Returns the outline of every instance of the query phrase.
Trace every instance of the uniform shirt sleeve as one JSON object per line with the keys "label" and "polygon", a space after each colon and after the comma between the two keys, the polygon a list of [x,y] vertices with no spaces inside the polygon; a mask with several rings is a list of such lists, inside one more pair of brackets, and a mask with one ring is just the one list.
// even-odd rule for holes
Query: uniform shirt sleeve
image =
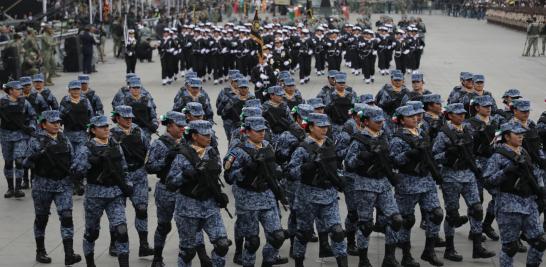
{"label": "uniform shirt sleeve", "polygon": [[303,147],[298,147],[294,152],[289,162],[287,167],[289,171],[288,173],[292,180],[300,180],[301,178],[301,167],[305,160],[308,156],[307,153]]}
{"label": "uniform shirt sleeve", "polygon": [[433,147],[432,150],[433,156],[436,161],[441,164],[444,164],[446,161],[445,153],[446,149],[450,144],[450,140],[449,139],[445,134],[444,132],[440,131],[434,141]]}
{"label": "uniform shirt sleeve", "polygon": [[401,139],[398,137],[394,137],[391,142],[389,148],[390,152],[390,156],[395,164],[400,166],[406,164],[409,160],[405,154],[405,152],[409,151],[411,149],[410,146]]}
{"label": "uniform shirt sleeve", "polygon": [[491,157],[488,161],[483,175],[486,180],[487,181],[491,184],[496,186],[500,184],[502,182],[503,174],[503,169],[508,165],[507,161],[503,159],[503,158],[500,154],[496,153],[491,156]]}
{"label": "uniform shirt sleeve", "polygon": [[85,175],[88,170],[91,166],[88,160],[90,153],[89,148],[85,145],[79,147],[75,153],[75,155],[71,168],[72,172],[74,172],[78,174]]}
{"label": "uniform shirt sleeve", "polygon": [[34,129],[36,129],[36,124],[37,116],[36,112],[30,103],[26,100],[24,105],[25,109],[25,113],[27,114],[26,118],[26,122],[28,126]]}

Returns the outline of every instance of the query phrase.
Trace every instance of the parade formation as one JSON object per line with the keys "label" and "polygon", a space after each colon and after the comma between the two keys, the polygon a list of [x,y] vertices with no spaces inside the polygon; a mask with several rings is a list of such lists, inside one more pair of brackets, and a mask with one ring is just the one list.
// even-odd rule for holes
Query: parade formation
{"label": "parade formation", "polygon": [[[109,255],[117,257],[121,267],[129,266],[129,245],[127,205],[130,201],[135,214],[134,223],[139,239],[138,257],[153,257],[152,267],[165,266],[165,257],[177,257],[163,253],[168,234],[172,232],[179,234],[178,266],[226,266],[226,260],[245,267],[290,264],[303,267],[307,248],[318,243],[320,259],[333,257],[338,267],[349,267],[348,257],[358,257],[358,267],[372,266],[368,255],[370,236],[374,231],[385,236],[383,267],[432,265],[443,266],[445,261],[460,262],[498,257],[501,267],[511,267],[516,253],[527,253],[527,267],[539,267],[546,247],[546,237],[541,217],[546,203],[545,173],[546,111],[536,123],[529,118],[531,103],[518,89],[507,89],[500,100],[485,89],[486,76],[461,70],[458,83],[447,97],[425,89],[425,74],[420,71],[421,57],[425,50],[425,24],[395,23],[386,16],[375,28],[367,24],[335,26],[331,24],[284,26],[277,24],[194,24],[165,28],[158,47],[161,64],[161,84],[166,85],[182,79],[184,85],[174,95],[172,110],[159,115],[151,90],[146,90],[138,76],[131,29],[125,51],[127,68],[121,89],[113,93],[112,114],[105,116],[102,98],[93,89],[91,77],[85,74],[68,83],[66,94],[59,102],[45,85],[44,75],[38,74],[5,83],[0,101],[0,133],[7,189],[4,198],[25,198],[24,190],[30,188],[35,210],[34,232],[37,263],[52,263],[44,243],[51,205],[54,201],[61,227],[66,266],[85,260],[88,267],[95,267],[95,242],[99,237],[101,216],[106,213],[110,235]],[[82,251],[74,246],[74,229],[73,196],[84,196],[85,226]],[[358,91],[347,80],[348,75],[360,76],[363,84],[374,84],[376,74],[391,78],[375,95]],[[305,99],[296,87],[309,82],[314,68],[315,76],[325,76],[325,84],[315,98]],[[455,246],[456,229],[469,223],[468,239],[473,251],[462,251]],[[414,226],[423,228],[426,238],[420,257],[412,251]],[[228,140],[227,154],[220,154],[218,136],[212,127],[217,123],[222,125]],[[206,88],[209,83],[225,85],[213,104]],[[502,242],[500,251],[490,251],[481,244],[487,239]],[[149,214],[149,190],[153,191],[157,214]],[[234,233],[227,233],[225,220],[234,220]],[[282,255],[279,248],[290,245],[289,255]],[[158,225],[148,225],[149,216],[156,216]],[[205,235],[214,248],[206,251]],[[154,188],[150,188],[150,177],[158,178]],[[234,259],[226,259],[229,250],[234,250]],[[228,202],[234,201],[235,210],[228,210]],[[347,216],[343,219],[339,209],[347,209]],[[352,73],[341,72],[343,63]],[[444,248],[444,254],[437,254],[435,248]],[[149,231],[153,232],[153,242],[148,242]],[[463,198],[467,211],[458,205]],[[232,190],[233,199],[228,198],[227,190]],[[288,217],[286,226],[280,217]],[[396,249],[403,251],[397,259]],[[418,203],[421,216],[415,211]]]}

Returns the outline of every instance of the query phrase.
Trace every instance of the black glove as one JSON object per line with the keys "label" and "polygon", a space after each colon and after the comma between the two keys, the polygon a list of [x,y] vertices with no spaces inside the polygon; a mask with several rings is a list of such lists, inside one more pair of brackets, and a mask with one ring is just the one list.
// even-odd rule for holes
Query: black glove
{"label": "black glove", "polygon": [[458,158],[459,156],[459,152],[457,148],[452,146],[447,148],[445,153],[446,161],[450,163],[451,163],[455,162]]}
{"label": "black glove", "polygon": [[185,170],[183,173],[184,178],[186,178],[191,181],[193,181],[197,179],[198,175],[198,171],[194,168],[190,169],[192,170]]}
{"label": "black glove", "polygon": [[367,161],[374,157],[375,153],[368,151],[361,151],[358,155],[358,159],[362,161]]}
{"label": "black glove", "polygon": [[216,201],[218,205],[221,209],[226,208],[229,202],[229,200],[228,196],[224,193],[220,193],[219,195],[215,197],[215,201]]}
{"label": "black glove", "polygon": [[421,150],[417,149],[412,149],[408,151],[405,154],[407,158],[412,159],[417,158],[421,158],[421,152],[422,154]]}
{"label": "black glove", "polygon": [[133,186],[126,184],[119,186],[122,192],[125,197],[130,197],[132,196],[134,191]]}
{"label": "black glove", "polygon": [[315,172],[317,170],[318,166],[318,164],[314,161],[304,163],[301,167],[301,171],[304,173]]}
{"label": "black glove", "polygon": [[390,183],[395,187],[400,183],[400,178],[399,174],[395,173],[393,173],[393,176],[388,178]]}

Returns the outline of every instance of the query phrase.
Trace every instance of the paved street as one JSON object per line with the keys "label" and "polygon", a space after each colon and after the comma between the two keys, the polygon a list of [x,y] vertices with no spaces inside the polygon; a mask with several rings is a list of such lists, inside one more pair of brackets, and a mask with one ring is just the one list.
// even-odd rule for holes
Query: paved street
{"label": "paved street", "polygon": [[[480,21],[440,16],[422,16],[427,28],[425,52],[422,59],[422,71],[425,75],[426,88],[440,94],[445,99],[453,87],[458,84],[459,71],[467,71],[484,74],[486,78],[486,90],[492,91],[500,107],[499,98],[507,88],[519,88],[524,96],[532,101],[532,118],[536,120],[545,107],[546,57],[534,58],[521,57],[525,34]],[[20,200],[0,200],[0,266],[35,266],[35,245],[33,233],[34,212],[29,190],[26,190],[27,197]],[[98,72],[91,76],[91,88],[95,89],[105,105],[105,113],[109,114],[111,110],[111,101],[114,94],[124,82],[125,68],[124,61],[112,58],[110,49],[107,63],[98,65]],[[142,79],[144,86],[152,93],[158,108],[158,114],[163,114],[171,109],[174,96],[182,83],[179,81],[169,86],[161,86],[160,79],[161,70],[158,55],[154,54],[155,63],[137,63],[136,72]],[[469,228],[468,224],[457,230],[455,243],[458,251],[465,258],[463,263],[445,262],[445,266],[498,266],[498,257],[485,260],[471,260],[472,246],[467,237]],[[59,232],[59,223],[56,212],[52,208],[52,215],[49,221],[46,238],[46,248],[54,262],[49,266],[62,266],[64,262],[64,254]],[[107,221],[103,215],[101,234],[96,244],[95,257],[98,266],[117,266],[117,259],[109,256],[107,252],[109,240]],[[138,237],[134,225],[134,210],[130,206],[127,211],[130,234],[131,266],[150,266],[152,257],[138,259]],[[82,243],[84,228],[83,198],[77,196],[74,201],[75,247],[76,252],[82,254]],[[349,74],[348,85],[352,86],[358,93],[376,93],[388,78],[376,75],[376,84],[364,85],[362,78]],[[370,242],[370,259],[374,266],[380,266],[384,251],[384,237],[373,232]],[[178,252],[176,228],[172,229],[164,253],[167,266],[175,266]],[[317,243],[309,243],[307,251],[306,266],[336,266],[333,257],[322,264],[317,261],[318,249]],[[305,98],[314,97],[326,81],[325,77],[317,77],[313,75],[310,84],[298,87]],[[67,93],[66,86],[69,80],[76,79],[77,73],[61,73],[62,77],[55,80],[56,85],[51,88],[58,99]],[[412,234],[414,258],[419,259],[424,245],[424,232],[415,226]],[[154,195],[150,193],[149,218],[149,240],[153,245],[153,235],[156,225]],[[220,119],[216,118],[215,129],[220,141],[220,151],[224,156],[227,144]],[[213,86],[210,81],[204,85],[214,104],[221,86]],[[224,219],[230,238],[233,239],[233,223],[224,212]],[[497,252],[500,248],[500,242],[487,241],[484,246]],[[525,266],[525,254],[519,254],[516,258],[518,266]],[[235,266],[232,262],[234,250],[232,246],[228,254],[227,266]],[[288,255],[289,245],[287,241],[280,252],[284,256]],[[357,266],[359,258],[350,256],[350,266]],[[5,180],[0,179],[0,187],[3,191],[7,188]],[[343,219],[346,213],[344,202],[341,198],[342,213]],[[156,178],[149,176],[150,185],[155,185]],[[437,253],[442,257],[444,249],[437,249]],[[288,214],[283,213],[284,226]],[[233,203],[230,203],[230,210],[234,213]],[[86,266],[83,262],[75,266]],[[257,266],[262,262],[259,256]],[[196,257],[194,264],[199,265]],[[231,189],[225,191],[231,195]],[[395,22],[400,18],[395,15]],[[462,200],[461,207],[466,207]],[[374,24],[378,16],[374,16]],[[397,257],[401,259],[401,251]],[[429,264],[421,263],[423,267]]]}

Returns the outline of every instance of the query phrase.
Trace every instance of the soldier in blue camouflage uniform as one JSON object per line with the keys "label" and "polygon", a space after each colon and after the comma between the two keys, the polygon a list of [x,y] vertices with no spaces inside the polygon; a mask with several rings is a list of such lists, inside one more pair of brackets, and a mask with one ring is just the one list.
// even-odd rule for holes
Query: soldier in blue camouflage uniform
{"label": "soldier in blue camouflage uniform", "polygon": [[246,101],[250,99],[255,99],[254,95],[249,92],[249,84],[247,78],[239,78],[236,82],[238,88],[237,89],[238,94],[234,97],[230,98],[223,107],[222,117],[224,125],[224,129],[229,130],[227,134],[228,140],[232,140],[232,134],[236,128],[237,130],[241,123],[240,119],[240,115],[244,106]]}
{"label": "soldier in blue camouflage uniform", "polygon": [[284,98],[290,110],[297,105],[305,103],[305,101],[302,96],[301,92],[297,89],[295,87],[295,83],[296,85],[295,79],[291,77],[287,78],[283,80],[283,85],[282,85],[285,92]]}
{"label": "soldier in blue camouflage uniform", "polygon": [[146,169],[149,174],[155,174],[159,180],[156,184],[155,193],[156,215],[158,223],[154,237],[154,258],[152,263],[152,267],[160,267],[164,266],[162,253],[168,233],[171,231],[172,227],[171,221],[174,213],[176,200],[176,193],[168,191],[165,186],[167,174],[170,169],[170,161],[174,159],[174,150],[179,143],[184,143],[183,135],[184,129],[187,125],[186,118],[181,112],[170,111],[160,117],[162,125],[166,127],[165,133],[152,142],[149,151],[148,158],[146,162]]}
{"label": "soldier in blue camouflage uniform", "polygon": [[[464,124],[471,132],[474,140],[473,153],[476,157],[477,164],[482,173],[485,169],[487,162],[494,152],[494,144],[495,134],[500,126],[500,120],[499,116],[491,116],[493,101],[490,95],[476,96],[470,103],[470,108],[476,111],[476,115],[466,120]],[[483,231],[489,238],[495,241],[499,241],[499,237],[492,226],[493,221],[495,217],[494,207],[495,205],[495,190],[489,187],[488,191],[492,198],[487,207],[487,211],[482,225]],[[484,183],[483,179],[477,180],[478,190],[482,204],[484,200],[483,194],[484,188]]]}
{"label": "soldier in blue camouflage uniform", "polygon": [[445,204],[446,214],[446,222],[444,228],[447,243],[444,257],[449,260],[454,261],[462,261],[462,256],[458,254],[454,247],[453,242],[455,232],[454,229],[462,225],[457,221],[462,217],[459,214],[459,200],[461,195],[468,207],[468,215],[471,227],[470,236],[473,242],[473,249],[472,258],[489,258],[495,256],[495,253],[487,250],[482,246],[482,222],[484,214],[478,190],[477,180],[481,179],[482,173],[476,164],[476,160],[473,153],[473,148],[474,142],[471,130],[463,124],[464,119],[467,112],[462,103],[449,104],[446,108],[447,118],[448,122],[443,126],[434,141],[433,150],[434,157],[437,162],[442,165],[442,172],[443,182],[441,185]]}
{"label": "soldier in blue camouflage uniform", "polygon": [[332,134],[334,137],[343,130],[344,123],[350,118],[349,111],[353,105],[356,101],[357,97],[356,93],[346,89],[346,73],[337,73],[335,77],[335,81],[336,81],[334,90],[330,93],[325,95],[323,99],[325,106],[325,114],[327,114],[330,119],[332,123]]}
{"label": "soldier in blue camouflage uniform", "polygon": [[125,95],[122,101],[121,105],[131,106],[133,111],[134,116],[133,120],[143,131],[146,137],[148,143],[150,142],[152,133],[156,133],[159,126],[155,107],[151,98],[143,93],[141,89],[142,85],[139,80],[134,79],[130,81],[129,88],[129,94]]}
{"label": "soldier in blue camouflage uniform", "polygon": [[507,122],[512,119],[514,114],[513,113],[511,106],[512,105],[512,101],[516,99],[520,99],[522,97],[520,91],[517,89],[509,89],[504,92],[504,93],[502,97],[503,108],[496,109],[496,113],[501,116],[503,120],[501,121],[506,122]]}
{"label": "soldier in blue camouflage uniform", "polygon": [[[243,266],[254,266],[257,251],[260,245],[259,227],[260,223],[265,231],[266,241],[262,251],[262,266],[287,263],[289,259],[278,257],[278,250],[282,245],[285,239],[285,235],[281,225],[276,197],[280,195],[278,180],[281,175],[281,168],[276,164],[273,148],[265,139],[266,121],[263,117],[247,117],[243,126],[244,133],[248,136],[245,142],[233,147],[228,153],[228,160],[224,166],[228,174],[225,181],[231,184],[235,201],[237,219],[235,223],[236,239],[244,238],[244,245],[241,262]],[[280,199],[286,205],[286,199]],[[241,236],[236,236],[238,231]]]}
{"label": "soldier in blue camouflage uniform", "polygon": [[[38,117],[44,110],[49,110],[49,106],[42,95],[32,88],[32,79],[29,75],[21,78],[19,80],[22,86],[22,90],[23,95],[26,99],[31,105],[35,111]],[[21,189],[26,189],[30,188],[29,170],[25,167]]]}
{"label": "soldier in blue camouflage uniform", "polygon": [[64,133],[71,143],[74,151],[79,151],[80,147],[84,145],[88,140],[88,135],[86,131],[87,125],[91,117],[93,117],[93,109],[88,99],[81,94],[81,84],[77,79],[68,83],[68,92],[69,94],[63,97],[60,103],[59,110],[61,114],[62,121],[64,128]]}
{"label": "soldier in blue camouflage uniform", "polygon": [[220,208],[226,208],[228,203],[228,196],[221,191],[221,186],[218,179],[222,169],[218,152],[211,145],[212,125],[209,121],[197,120],[189,123],[185,136],[187,144],[177,147],[177,154],[167,175],[166,188],[172,192],[176,192],[175,219],[177,225],[180,241],[179,246],[178,267],[191,266],[191,262],[196,253],[196,246],[200,245],[195,236],[205,230],[214,248],[211,259],[213,263],[209,266],[221,267],[225,265],[225,257],[231,244],[225,229],[220,212]]}
{"label": "soldier in blue camouflage uniform", "polygon": [[179,92],[179,95],[176,95],[174,105],[172,110],[180,112],[188,103],[193,102],[197,102],[201,104],[205,113],[204,115],[204,119],[213,122],[213,113],[212,108],[210,103],[210,99],[202,87],[202,83],[200,79],[194,78],[190,80],[187,89]]}
{"label": "soldier in blue camouflage uniform", "polygon": [[474,91],[474,87],[473,80],[474,75],[472,73],[466,72],[461,72],[459,78],[460,76],[460,81],[461,85],[455,86],[451,92],[450,93],[447,102],[448,104],[457,103],[461,103],[463,102],[463,98],[468,94]]}
{"label": "soldier in blue camouflage uniform", "polygon": [[81,83],[81,91],[84,96],[88,99],[93,109],[93,116],[103,115],[104,113],[104,107],[100,98],[96,93],[96,91],[92,90],[89,86],[89,79],[90,81],[89,75],[83,74],[85,75],[80,75],[79,74],[78,79]]}
{"label": "soldier in blue camouflage uniform", "polygon": [[34,202],[35,213],[34,232],[37,247],[36,254],[36,261],[43,263],[51,263],[51,259],[47,254],[44,242],[46,226],[48,221],[51,204],[55,203],[61,226],[61,233],[65,254],[65,265],[71,265],[81,261],[81,256],[74,253],[73,244],[74,229],[72,215],[72,193],[73,189],[70,177],[70,168],[73,157],[73,151],[70,142],[60,131],[60,124],[61,120],[59,111],[54,110],[42,112],[39,122],[42,129],[38,134],[30,139],[27,154],[28,156],[24,163],[25,167],[32,168],[34,173],[32,195]]}
{"label": "soldier in blue camouflage uniform", "polygon": [[324,113],[325,106],[323,101],[322,98],[316,97],[318,98],[311,98],[307,99],[306,104],[308,104],[312,106],[314,110],[314,113]]}
{"label": "soldier in blue camouflage uniform", "polygon": [[24,197],[25,193],[21,191],[21,187],[22,179],[24,174],[23,161],[26,156],[27,144],[29,137],[35,133],[36,114],[31,105],[22,94],[21,85],[18,81],[11,81],[3,85],[6,94],[0,98],[0,138],[4,163],[4,175],[8,185],[8,189],[4,196],[6,198],[14,197],[19,198]]}
{"label": "soldier in blue camouflage uniform", "polygon": [[445,119],[443,115],[442,108],[442,100],[440,94],[427,94],[429,95],[424,95],[422,100],[424,107],[425,112],[423,115],[423,124],[422,128],[426,131],[428,136],[432,141],[436,137],[438,132],[445,123]]}
{"label": "soldier in blue camouflage uniform", "polygon": [[[244,107],[240,114],[240,120],[238,123],[237,127],[233,129],[230,135],[231,139],[229,141],[229,148],[234,147],[241,143],[244,143],[247,137],[241,130],[241,125],[243,125],[246,118],[249,117],[256,117],[254,116],[262,117],[262,111],[260,107]],[[266,133],[265,140],[271,142],[271,133],[269,129],[266,129]]]}
{"label": "soldier in blue camouflage uniform", "polygon": [[513,267],[513,258],[518,252],[520,236],[522,232],[530,246],[527,258],[526,266],[537,267],[541,265],[543,253],[546,248],[546,238],[543,227],[540,223],[539,212],[544,206],[544,184],[541,178],[541,172],[532,162],[531,156],[522,146],[523,135],[527,130],[517,123],[512,122],[501,125],[501,144],[496,148],[495,152],[486,165],[484,176],[489,184],[497,189],[496,204],[496,216],[499,228],[502,246],[499,258],[501,267]]}
{"label": "soldier in blue camouflage uniform", "polygon": [[95,240],[99,238],[100,228],[100,222],[103,212],[106,212],[111,227],[115,229],[117,254],[120,267],[129,267],[129,253],[128,232],[125,211],[125,198],[132,196],[132,186],[126,177],[127,164],[123,155],[123,150],[117,142],[110,138],[109,124],[106,116],[101,115],[91,118],[89,125],[90,140],[77,151],[71,169],[75,177],[86,177],[87,183],[85,190],[84,208],[85,212],[85,231],[83,245],[83,250],[86,261],[88,267],[95,267],[94,254]]}
{"label": "soldier in blue camouflage uniform", "polygon": [[395,70],[391,72],[391,84],[385,84],[376,95],[375,99],[375,103],[384,110],[386,118],[386,123],[388,127],[394,131],[395,125],[393,125],[390,119],[393,115],[396,109],[401,106],[401,102],[405,95],[410,92],[404,84],[404,75],[399,70]]}
{"label": "soldier in blue camouflage uniform", "polygon": [[285,93],[282,87],[274,85],[268,88],[267,91],[268,95],[268,99],[262,106],[263,116],[267,121],[273,135],[272,138],[272,143],[275,144],[278,138],[284,131],[288,130],[293,121],[290,115],[290,111],[288,106],[284,100]]}
{"label": "soldier in blue camouflage uniform", "polygon": [[[196,120],[204,120],[205,114],[203,107],[199,102],[189,102],[186,106],[182,111],[182,112],[186,117],[187,121],[190,122]],[[213,129],[212,139],[211,142],[211,146],[218,150],[218,139]]]}
{"label": "soldier in blue camouflage uniform", "polygon": [[231,139],[230,135],[232,130],[232,126],[231,122],[225,114],[224,109],[229,102],[233,99],[236,99],[238,94],[238,86],[237,81],[239,70],[229,70],[228,73],[229,80],[228,87],[223,88],[219,93],[216,102],[217,115],[218,115],[222,118],[222,122],[225,132],[225,133],[229,140]]}
{"label": "soldier in blue camouflage uniform", "polygon": [[[140,78],[135,74],[133,73],[130,73],[126,74],[126,86],[121,87],[116,94],[115,94],[111,103],[112,105],[112,109],[119,105],[124,105],[124,98],[129,95],[130,95],[130,83],[133,82],[141,82]],[[156,109],[156,104],[155,106],[154,100],[150,93],[141,85],[141,94],[149,98],[151,101],[154,109]]]}
{"label": "soldier in blue camouflage uniform", "polygon": [[462,102],[463,103],[465,108],[471,116],[474,116],[477,112],[470,107],[470,106],[473,99],[478,96],[488,95],[491,97],[492,101],[492,105],[491,107],[493,112],[496,112],[497,108],[495,101],[492,96],[491,92],[484,90],[485,80],[485,79],[484,75],[480,74],[474,74],[473,79],[474,91],[467,94],[463,97]]}
{"label": "soldier in blue camouflage uniform", "polygon": [[424,88],[424,75],[420,73],[415,73],[411,75],[412,89],[414,90],[409,91],[403,98],[401,103],[402,105],[406,105],[408,101],[422,101],[424,95],[431,94],[432,92]]}
{"label": "soldier in blue camouflage uniform", "polygon": [[[140,127],[136,124],[132,122],[134,115],[130,106],[121,105],[116,107],[112,114],[112,121],[117,124],[110,129],[111,138],[121,146],[123,151],[124,157],[127,163],[127,180],[131,182],[133,186],[133,193],[130,198],[135,210],[135,227],[138,233],[139,239],[139,257],[153,255],[153,249],[149,248],[148,237],[148,183],[147,174],[144,167],[145,159],[148,149],[148,143],[145,135]],[[111,229],[111,240],[110,247],[112,251],[115,247],[115,236],[114,229]]]}
{"label": "soldier in blue camouflage uniform", "polygon": [[294,242],[293,254],[297,267],[303,267],[307,244],[313,234],[313,220],[321,220],[330,236],[332,243],[332,250],[338,266],[343,267],[348,266],[347,257],[347,245],[345,241],[345,232],[342,226],[339,211],[337,190],[343,192],[345,184],[338,174],[338,157],[343,156],[336,154],[335,145],[332,140],[327,138],[327,133],[330,123],[326,114],[311,113],[307,118],[306,130],[309,134],[306,138],[294,152],[287,167],[289,171],[289,178],[299,182],[299,186],[295,201],[295,208],[298,215],[296,219],[297,223],[297,232]]}
{"label": "soldier in blue camouflage uniform", "polygon": [[359,96],[356,101],[357,103],[361,103],[369,105],[375,105],[375,100],[373,94],[366,93]]}
{"label": "soldier in blue camouflage uniform", "polygon": [[[397,131],[392,137],[389,148],[391,158],[400,175],[400,182],[396,187],[395,197],[404,221],[402,228],[399,232],[399,245],[403,251],[403,257],[401,262],[402,266],[419,266],[419,263],[411,256],[411,243],[410,239],[411,229],[415,223],[415,205],[418,203],[426,213],[426,242],[424,251],[421,258],[432,263],[440,265],[435,257],[426,258],[433,255],[432,251],[435,245],[443,218],[443,213],[438,198],[435,181],[431,175],[433,171],[435,180],[440,180],[435,163],[432,161],[430,139],[417,125],[416,115],[423,112],[420,110],[414,110],[412,106],[403,106],[396,109],[396,121],[399,126]],[[388,254],[396,247],[389,247]]]}
{"label": "soldier in blue camouflage uniform", "polygon": [[336,74],[340,71],[336,70],[329,70],[326,77],[327,77],[328,84],[323,86],[317,96],[317,98],[319,98],[324,99],[326,96],[327,95],[334,91],[336,80],[335,82],[335,78]]}
{"label": "soldier in blue camouflage uniform", "polygon": [[395,232],[401,229],[403,221],[394,197],[393,188],[398,182],[398,177],[393,172],[390,160],[387,156],[388,152],[388,137],[381,131],[385,118],[381,108],[369,106],[358,112],[356,120],[360,130],[354,132],[354,136],[345,158],[346,176],[352,178],[353,182],[351,193],[355,202],[355,206],[358,225],[360,231],[358,235],[359,239],[358,246],[359,266],[371,266],[368,257],[368,239],[373,230],[373,215],[374,207],[382,216],[387,217],[390,223],[385,230],[386,237],[385,248],[386,253],[383,263],[384,267],[397,264],[392,247],[396,245],[397,241]]}
{"label": "soldier in blue camouflage uniform", "polygon": [[32,80],[34,89],[37,93],[41,94],[42,96],[46,101],[49,107],[49,109],[53,110],[57,110],[59,109],[59,105],[56,98],[55,97],[49,88],[45,88],[44,85],[44,78],[43,74],[39,73],[32,76]]}

